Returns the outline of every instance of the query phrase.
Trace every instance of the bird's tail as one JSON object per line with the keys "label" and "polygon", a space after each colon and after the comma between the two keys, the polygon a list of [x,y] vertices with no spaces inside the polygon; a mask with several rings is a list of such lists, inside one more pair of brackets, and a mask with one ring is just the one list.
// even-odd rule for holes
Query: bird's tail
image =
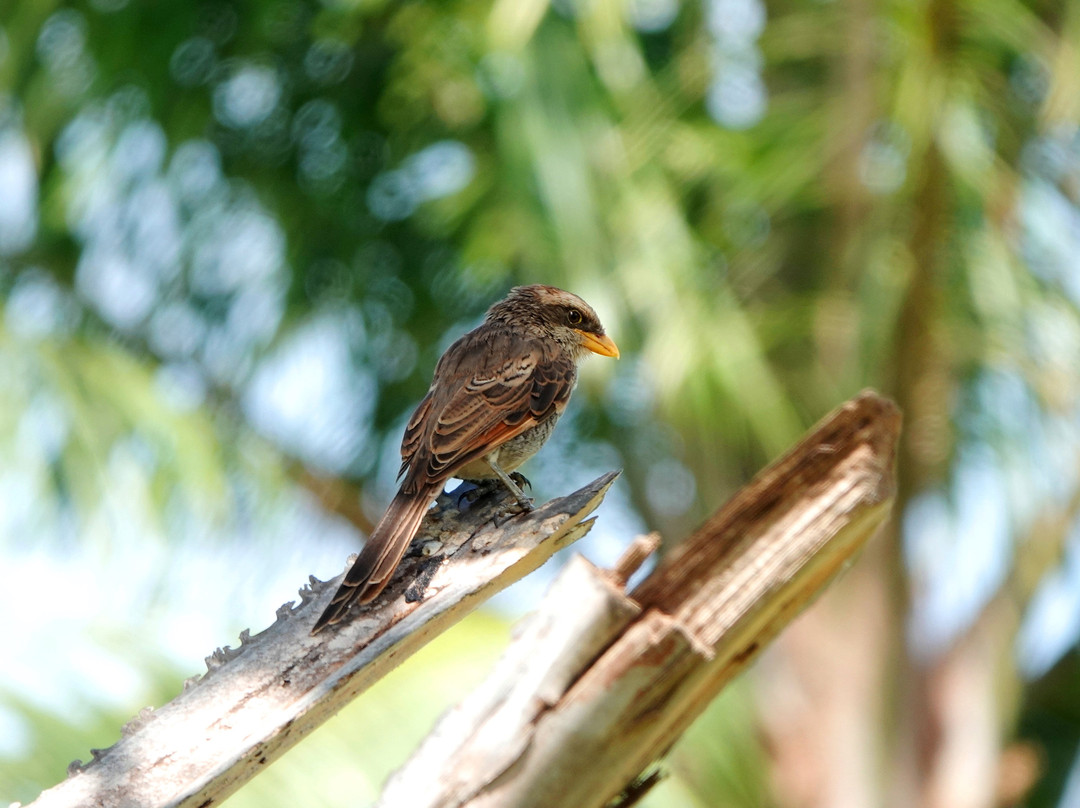
{"label": "bird's tail", "polygon": [[379,522],[371,533],[361,552],[347,572],[332,600],[312,629],[313,634],[326,626],[340,621],[353,603],[367,603],[374,599],[384,588],[403,557],[436,493],[426,490],[422,490],[411,494],[397,493]]}

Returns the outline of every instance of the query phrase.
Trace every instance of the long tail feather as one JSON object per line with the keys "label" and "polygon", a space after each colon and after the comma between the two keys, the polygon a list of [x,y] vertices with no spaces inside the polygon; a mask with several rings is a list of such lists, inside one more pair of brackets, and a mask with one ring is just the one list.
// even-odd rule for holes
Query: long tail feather
{"label": "long tail feather", "polygon": [[311,630],[313,634],[327,626],[341,621],[353,603],[367,603],[375,599],[384,588],[403,557],[434,497],[434,493],[424,490],[411,494],[397,493],[383,516],[372,532],[357,559],[347,572],[343,581],[330,603]]}

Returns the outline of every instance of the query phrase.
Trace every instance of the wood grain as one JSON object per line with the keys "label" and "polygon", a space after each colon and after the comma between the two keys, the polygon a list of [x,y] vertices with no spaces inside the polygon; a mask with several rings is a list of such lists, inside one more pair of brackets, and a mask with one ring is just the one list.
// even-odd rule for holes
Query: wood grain
{"label": "wood grain", "polygon": [[[722,688],[851,561],[886,518],[894,492],[893,464],[901,417],[892,403],[868,391],[833,412],[786,455],[764,470],[658,566],[629,596],[610,583],[619,577],[584,565],[567,571],[508,651],[506,659],[532,659],[531,671],[558,671],[562,689],[532,690],[513,665],[499,665],[486,684],[445,719],[455,726],[451,733],[440,724],[414,757],[388,783],[379,806],[498,808],[600,808],[621,794],[640,789],[641,776],[670,747]],[[533,705],[531,710],[499,709],[502,698]]]}
{"label": "wood grain", "polygon": [[585,534],[593,524],[585,518],[599,505],[618,473],[612,471],[572,494],[494,526],[493,517],[508,504],[489,497],[463,513],[445,495],[426,519],[413,546],[424,551],[406,559],[384,596],[339,626],[311,637],[310,630],[341,579],[312,583],[300,592],[301,604],[281,606],[275,623],[254,637],[244,631],[238,649],[219,649],[207,659],[208,673],[190,681],[181,694],[158,710],[146,711],[122,729],[120,741],[106,750],[95,750],[90,764],[72,764],[67,780],[39,795],[32,808],[205,808],[216,805],[418,649],[492,595],[539,566],[556,551]]}

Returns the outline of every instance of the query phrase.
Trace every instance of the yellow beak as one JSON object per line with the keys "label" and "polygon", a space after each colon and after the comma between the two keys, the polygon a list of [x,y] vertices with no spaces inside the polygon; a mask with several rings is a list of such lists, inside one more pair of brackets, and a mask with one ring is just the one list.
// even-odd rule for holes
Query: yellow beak
{"label": "yellow beak", "polygon": [[620,354],[618,347],[612,339],[606,335],[598,335],[577,329],[574,330],[582,337],[583,346],[593,353],[608,357],[619,358]]}

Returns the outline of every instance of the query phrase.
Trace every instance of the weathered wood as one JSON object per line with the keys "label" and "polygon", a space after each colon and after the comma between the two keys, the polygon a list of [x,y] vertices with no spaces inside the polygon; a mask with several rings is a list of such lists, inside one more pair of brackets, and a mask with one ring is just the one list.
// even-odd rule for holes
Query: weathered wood
{"label": "weathered wood", "polygon": [[[520,632],[483,687],[479,688],[444,716],[411,759],[409,765],[389,781],[378,804],[383,807],[454,804],[467,801],[486,780],[475,777],[479,772],[502,771],[523,755],[529,738],[517,730],[530,724],[560,696],[579,674],[581,669],[606,648],[640,610],[610,583],[607,576],[578,555],[564,569],[550,590],[543,607],[520,627]],[[443,766],[446,748],[461,748],[453,766]]]}
{"label": "weathered wood", "polygon": [[[787,455],[760,474],[675,551],[629,597],[611,585],[612,578],[582,565],[561,578],[492,676],[474,695],[448,714],[412,759],[389,780],[380,805],[384,807],[544,808],[551,805],[599,808],[632,784],[641,772],[665,753],[703,708],[852,558],[885,519],[893,497],[893,462],[901,418],[892,403],[866,392],[830,415]],[[528,679],[519,671],[521,660],[530,660]]]}
{"label": "weathered wood", "polygon": [[558,550],[585,534],[593,522],[585,519],[599,504],[618,473],[609,473],[573,494],[495,525],[492,518],[507,504],[487,497],[462,514],[445,495],[426,519],[413,546],[419,551],[406,559],[386,594],[342,625],[313,636],[308,633],[341,579],[321,583],[314,579],[300,593],[301,605],[286,604],[279,609],[276,623],[252,638],[244,631],[238,649],[220,649],[207,659],[208,674],[187,684],[183,693],[159,710],[146,712],[123,728],[120,740],[107,750],[97,751],[89,765],[72,764],[67,780],[39,795],[32,808],[150,808],[178,806],[197,808],[217,804],[403,660],[492,595],[539,566]]}

